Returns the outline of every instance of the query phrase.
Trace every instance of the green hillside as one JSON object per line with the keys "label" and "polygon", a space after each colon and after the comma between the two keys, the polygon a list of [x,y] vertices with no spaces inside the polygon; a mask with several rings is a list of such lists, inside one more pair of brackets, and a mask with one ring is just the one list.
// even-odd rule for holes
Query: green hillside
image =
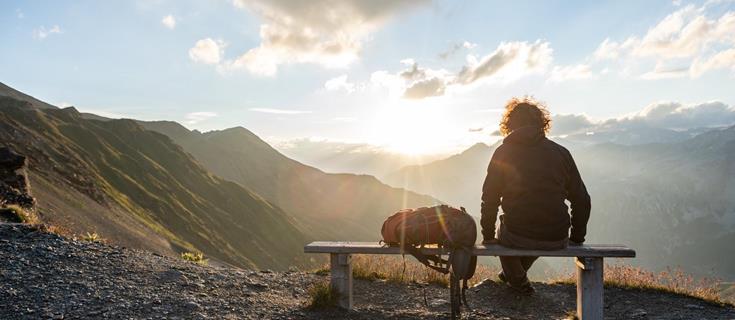
{"label": "green hillside", "polygon": [[146,130],[132,120],[99,121],[86,119],[74,109],[40,109],[29,103],[3,95],[0,99],[0,141],[28,157],[32,192],[39,200],[39,209],[44,220],[55,221],[74,232],[98,230],[102,236],[125,245],[147,248],[164,253],[183,250],[200,250],[210,257],[223,262],[247,267],[279,268],[302,263],[301,248],[308,239],[295,221],[277,206],[268,202],[253,192],[237,184],[212,175],[166,136]]}
{"label": "green hillside", "polygon": [[246,186],[282,208],[306,227],[309,235],[325,240],[380,240],[379,230],[385,217],[402,208],[431,205],[439,201],[429,197],[386,185],[372,176],[348,174],[329,174],[286,157],[248,130],[240,127],[204,133],[188,130],[176,122],[141,122],[145,127],[168,135],[213,173]]}

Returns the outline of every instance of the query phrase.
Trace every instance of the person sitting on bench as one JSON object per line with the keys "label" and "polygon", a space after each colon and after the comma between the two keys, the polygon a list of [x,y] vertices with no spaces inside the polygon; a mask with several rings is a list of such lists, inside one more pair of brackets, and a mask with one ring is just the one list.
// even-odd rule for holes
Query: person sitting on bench
{"label": "person sitting on bench", "polygon": [[[495,151],[490,161],[483,187],[481,210],[481,224],[484,244],[500,244],[511,248],[551,250],[563,249],[570,245],[578,245],[584,242],[591,206],[590,197],[570,152],[562,146],[546,138],[551,125],[550,114],[543,104],[529,97],[511,99],[506,105],[500,125],[500,132],[504,137],[503,142]],[[526,274],[537,257],[506,257],[500,256],[503,271],[497,277],[521,294],[529,295],[534,292]],[[499,206],[503,207],[499,227],[495,229]],[[571,202],[571,218],[565,201]]]}

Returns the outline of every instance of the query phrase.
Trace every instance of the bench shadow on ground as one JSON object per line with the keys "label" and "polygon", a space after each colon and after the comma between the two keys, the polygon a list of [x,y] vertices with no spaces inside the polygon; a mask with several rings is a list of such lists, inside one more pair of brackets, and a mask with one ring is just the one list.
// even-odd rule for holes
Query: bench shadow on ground
{"label": "bench shadow on ground", "polygon": [[[318,310],[304,310],[304,314],[307,318],[318,319],[449,319],[449,290],[435,285],[409,284],[396,284],[380,281],[356,280],[354,284],[355,294],[355,309],[347,312],[338,309]],[[569,319],[576,313],[576,286],[568,284],[533,283],[537,292],[532,296],[520,296],[503,284],[492,280],[486,280],[469,289],[467,296],[470,309],[463,309],[463,319]],[[649,290],[605,288],[605,318],[616,319],[731,319],[735,318],[735,308],[717,306],[695,298]]]}
{"label": "bench shadow on ground", "polygon": [[[306,311],[309,317],[327,319],[449,319],[449,289],[436,285],[414,284],[395,284],[382,281],[355,280],[355,309],[348,312],[337,309]],[[502,283],[486,280],[468,290],[467,297],[470,309],[463,309],[463,319],[558,319],[566,317],[568,311],[575,308],[575,290],[572,286],[536,284],[537,293],[530,297],[519,296]]]}

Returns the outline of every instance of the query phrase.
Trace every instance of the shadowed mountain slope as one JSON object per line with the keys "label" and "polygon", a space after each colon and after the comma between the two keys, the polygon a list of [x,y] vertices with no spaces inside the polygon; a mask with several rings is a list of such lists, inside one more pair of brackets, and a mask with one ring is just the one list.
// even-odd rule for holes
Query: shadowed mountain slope
{"label": "shadowed mountain slope", "polygon": [[[735,126],[725,129],[715,129],[681,141],[633,145],[603,143],[585,147],[570,148],[592,198],[592,212],[588,230],[588,241],[592,243],[624,243],[638,250],[637,263],[650,268],[658,269],[670,266],[678,266],[700,275],[712,275],[732,280],[735,273],[735,257],[721,254],[729,251],[735,237]],[[435,196],[451,203],[461,203],[478,215],[482,185],[493,148],[476,145],[461,154],[425,165],[407,167],[388,177],[388,183]],[[626,132],[626,136],[645,136],[648,131]]]}
{"label": "shadowed mountain slope", "polygon": [[77,233],[96,231],[106,238],[122,244],[150,249],[164,253],[183,250],[200,250],[210,257],[223,262],[247,267],[280,268],[302,263],[301,247],[308,239],[295,221],[282,210],[246,188],[212,175],[166,136],[146,130],[133,120],[96,121],[86,119],[74,109],[38,109],[30,103],[0,96],[0,141],[28,157],[32,192],[39,200],[39,208],[42,218]]}
{"label": "shadowed mountain slope", "polygon": [[402,208],[431,205],[439,201],[429,197],[385,185],[372,176],[348,174],[329,174],[286,157],[251,132],[241,127],[203,133],[188,130],[175,122],[162,121],[158,122],[141,122],[144,127],[168,135],[208,169],[218,175],[246,186],[283,209],[306,226],[309,235],[326,240],[379,240],[379,230],[385,217]]}
{"label": "shadowed mountain slope", "polygon": [[496,146],[491,146],[481,143],[477,143],[461,153],[439,160],[422,165],[407,166],[389,175],[385,179],[388,184],[431,195],[450,202],[456,206],[463,206],[473,215],[480,217],[480,196],[476,189],[481,188],[490,158]]}

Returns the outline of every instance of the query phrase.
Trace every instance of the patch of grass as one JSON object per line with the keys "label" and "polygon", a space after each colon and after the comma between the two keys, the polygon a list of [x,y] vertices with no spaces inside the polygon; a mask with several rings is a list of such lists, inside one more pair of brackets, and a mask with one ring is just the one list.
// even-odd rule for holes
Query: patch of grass
{"label": "patch of grass", "polygon": [[22,223],[33,224],[38,222],[34,214],[27,210],[17,205],[7,205],[7,206],[0,208],[0,220],[12,223]]}
{"label": "patch of grass", "polygon": [[95,232],[89,233],[91,232],[86,232],[81,238],[81,240],[91,242],[103,242],[103,239]]}
{"label": "patch of grass", "polygon": [[330,308],[336,306],[338,298],[338,293],[332,289],[328,282],[316,282],[313,286],[309,288],[308,292],[310,299],[310,301],[307,307],[309,309],[321,309]]}
{"label": "patch of grass", "polygon": [[[728,305],[733,306],[733,303],[724,299],[720,295],[720,281],[710,278],[695,279],[692,275],[687,274],[680,269],[672,269],[668,268],[664,271],[657,273],[646,270],[642,268],[625,265],[605,265],[604,274],[604,286],[617,287],[627,289],[644,289],[661,291],[671,293],[684,295],[700,299],[718,305]],[[553,283],[576,284],[576,276],[571,274],[551,281]]]}
{"label": "patch of grass", "polygon": [[205,259],[203,253],[199,252],[182,252],[181,254],[181,258],[188,261],[203,265],[207,265],[208,263],[208,259]]}
{"label": "patch of grass", "polygon": [[330,269],[328,265],[320,268],[318,268],[312,271],[314,274],[322,276],[325,276],[330,274]]}
{"label": "patch of grass", "polygon": [[[400,257],[383,255],[353,255],[352,261],[353,275],[354,279],[371,280],[369,281],[382,280],[394,283],[426,283],[445,287],[449,287],[449,276],[440,273],[428,268],[412,258],[406,256],[405,260]],[[478,265],[474,277],[468,282],[471,286],[481,281],[486,278],[494,277],[499,270],[483,265]],[[314,271],[314,273],[321,275],[325,275],[329,273],[329,264]]]}

